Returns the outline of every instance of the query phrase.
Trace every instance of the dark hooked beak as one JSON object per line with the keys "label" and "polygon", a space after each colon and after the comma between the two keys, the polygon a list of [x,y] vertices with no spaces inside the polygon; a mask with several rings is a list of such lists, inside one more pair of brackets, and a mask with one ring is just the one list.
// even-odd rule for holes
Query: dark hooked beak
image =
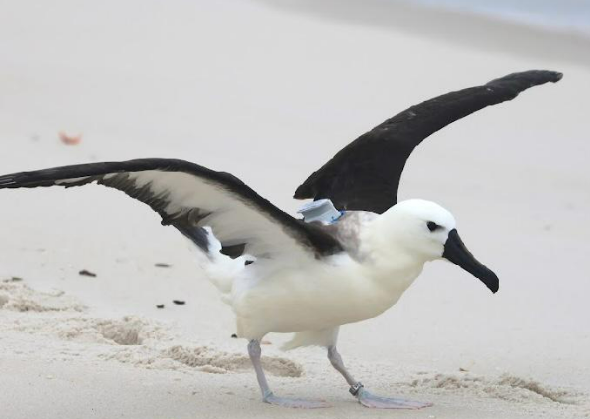
{"label": "dark hooked beak", "polygon": [[495,294],[499,288],[499,278],[488,268],[475,259],[475,257],[471,254],[462,241],[456,229],[454,229],[449,232],[448,238],[444,246],[444,251],[442,257],[459,266],[479,279]]}

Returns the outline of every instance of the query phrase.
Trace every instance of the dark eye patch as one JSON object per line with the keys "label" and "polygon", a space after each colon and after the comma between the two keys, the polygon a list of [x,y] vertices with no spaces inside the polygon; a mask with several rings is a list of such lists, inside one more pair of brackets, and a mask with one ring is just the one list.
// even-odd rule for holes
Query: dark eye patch
{"label": "dark eye patch", "polygon": [[427,224],[427,226],[430,232],[434,232],[435,231],[442,228],[443,227],[439,225],[434,222],[430,221],[428,221]]}

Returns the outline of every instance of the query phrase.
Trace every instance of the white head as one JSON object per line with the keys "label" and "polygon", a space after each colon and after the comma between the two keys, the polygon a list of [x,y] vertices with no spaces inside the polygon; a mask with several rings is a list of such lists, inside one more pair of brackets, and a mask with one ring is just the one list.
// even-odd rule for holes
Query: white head
{"label": "white head", "polygon": [[450,212],[433,202],[417,199],[413,199],[400,202],[382,215],[387,229],[387,234],[399,245],[417,255],[421,256],[427,261],[438,259],[442,257],[449,232],[456,228],[456,221]]}
{"label": "white head", "polygon": [[377,233],[379,240],[385,247],[397,252],[403,251],[414,259],[421,263],[444,258],[461,267],[482,281],[492,292],[496,292],[498,288],[498,279],[494,273],[475,259],[462,242],[457,232],[455,219],[451,213],[439,205],[429,201],[417,199],[413,199],[400,202],[381,215],[376,221]]}

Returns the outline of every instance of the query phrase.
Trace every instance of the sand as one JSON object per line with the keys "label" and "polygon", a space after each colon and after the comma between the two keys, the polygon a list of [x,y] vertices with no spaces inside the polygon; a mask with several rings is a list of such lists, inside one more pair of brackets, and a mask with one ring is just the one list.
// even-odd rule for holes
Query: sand
{"label": "sand", "polygon": [[[283,352],[278,349],[288,336],[269,335],[263,349],[270,382],[277,394],[327,399],[334,407],[316,411],[286,410],[262,404],[255,378],[248,365],[243,341],[229,337],[235,332],[231,311],[220,302],[183,238],[171,228],[160,227],[157,214],[119,193],[100,187],[14,191],[0,193],[0,418],[192,418],[263,417],[570,418],[590,417],[590,284],[587,271],[590,146],[587,97],[590,93],[590,67],[580,51],[590,46],[587,40],[431,10],[408,9],[395,3],[375,2],[363,14],[349,1],[330,14],[331,2],[244,1],[202,2],[169,1],[87,2],[60,0],[46,4],[27,0],[6,5],[0,15],[0,136],[2,173],[73,163],[145,157],[179,157],[234,174],[282,208],[294,212],[299,204],[290,198],[296,186],[348,141],[409,105],[439,94],[528,68],[549,68],[566,74],[560,84],[535,88],[512,102],[480,112],[431,137],[410,159],[402,180],[400,198],[423,197],[443,204],[456,215],[463,239],[478,258],[498,272],[502,289],[494,296],[477,281],[450,264],[432,263],[396,306],[379,318],[341,328],[339,348],[350,369],[374,392],[434,402],[434,407],[415,412],[372,411],[357,404],[319,347]],[[82,137],[79,145],[65,145],[59,133]],[[78,275],[85,268],[97,277]]]}

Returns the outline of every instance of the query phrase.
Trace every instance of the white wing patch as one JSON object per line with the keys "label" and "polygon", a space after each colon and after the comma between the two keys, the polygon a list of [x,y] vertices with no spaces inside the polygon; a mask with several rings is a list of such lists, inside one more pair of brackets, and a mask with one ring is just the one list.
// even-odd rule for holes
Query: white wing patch
{"label": "white wing patch", "polygon": [[137,188],[146,188],[156,197],[168,202],[164,211],[173,217],[196,208],[208,215],[197,222],[198,227],[210,227],[218,240],[225,246],[246,243],[245,253],[253,255],[258,258],[275,258],[284,257],[297,260],[312,257],[310,250],[306,249],[299,240],[286,232],[282,225],[267,214],[250,204],[238,195],[214,182],[183,172],[170,172],[154,170],[127,173]]}

